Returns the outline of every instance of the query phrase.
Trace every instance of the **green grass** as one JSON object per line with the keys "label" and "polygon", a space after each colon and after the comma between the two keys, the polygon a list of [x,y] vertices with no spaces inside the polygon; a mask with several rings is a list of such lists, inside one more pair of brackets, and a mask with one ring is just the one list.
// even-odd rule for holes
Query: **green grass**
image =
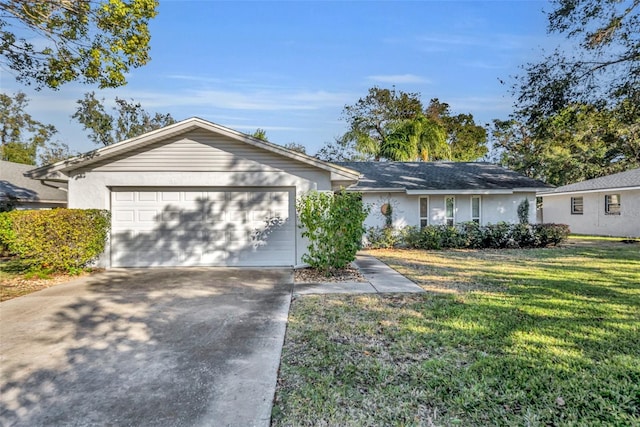
{"label": "green grass", "polygon": [[550,425],[640,425],[640,249],[637,245],[605,243],[536,250],[473,251],[411,251],[381,250],[372,253],[430,291],[420,295],[306,296],[293,301],[283,354],[272,421],[272,425],[457,425],[470,426],[505,425],[541,426]]}

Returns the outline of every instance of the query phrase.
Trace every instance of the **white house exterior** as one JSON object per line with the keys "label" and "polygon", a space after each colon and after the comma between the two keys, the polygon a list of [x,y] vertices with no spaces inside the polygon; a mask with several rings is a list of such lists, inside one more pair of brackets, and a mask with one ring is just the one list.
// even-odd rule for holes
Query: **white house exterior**
{"label": "white house exterior", "polygon": [[62,162],[29,171],[27,177],[68,186],[68,207],[104,209],[111,211],[111,231],[108,247],[98,263],[106,267],[203,266],[300,266],[308,244],[302,237],[295,211],[295,200],[309,190],[332,191],[342,188],[362,192],[364,202],[374,205],[366,226],[384,225],[384,217],[379,211],[386,202],[392,206],[394,222],[396,226],[456,223],[474,221],[484,224],[502,221],[517,222],[517,206],[526,198],[530,203],[530,222],[535,222],[535,193],[546,185],[503,168],[487,163],[386,163],[382,162],[330,164],[197,118],[192,118]]}
{"label": "white house exterior", "polygon": [[339,165],[361,172],[362,176],[358,183],[350,187],[348,191],[357,191],[363,193],[363,202],[370,204],[372,209],[365,223],[365,227],[377,227],[386,225],[386,217],[382,212],[388,203],[392,209],[392,222],[395,227],[452,224],[473,221],[483,225],[501,222],[518,223],[517,207],[526,199],[529,203],[529,223],[536,223],[536,192],[550,187],[543,182],[525,177],[515,172],[490,163],[475,162],[342,162]]}
{"label": "white house exterior", "polygon": [[543,217],[545,222],[563,223],[569,225],[571,232],[578,234],[630,237],[640,237],[640,168],[556,188],[552,190],[538,193],[543,199]]}
{"label": "white house exterior", "polygon": [[296,223],[295,202],[297,196],[310,190],[328,191],[357,182],[359,174],[346,168],[319,161],[313,158],[200,119],[192,118],[120,143],[105,147],[79,157],[28,172],[31,178],[55,180],[68,183],[68,207],[106,209],[111,211],[112,225],[109,246],[100,263],[107,267],[160,266],[293,266],[302,264],[301,258],[307,246]]}

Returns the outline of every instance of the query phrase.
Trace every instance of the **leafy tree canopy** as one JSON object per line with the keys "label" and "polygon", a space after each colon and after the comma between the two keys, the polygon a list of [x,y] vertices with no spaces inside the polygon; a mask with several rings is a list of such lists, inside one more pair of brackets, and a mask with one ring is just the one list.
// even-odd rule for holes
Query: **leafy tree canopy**
{"label": "leafy tree canopy", "polygon": [[284,144],[283,147],[288,149],[294,151],[304,154],[306,154],[306,148],[304,145],[294,142],[289,142],[291,143]]}
{"label": "leafy tree canopy", "polygon": [[115,114],[108,113],[103,105],[104,99],[98,100],[93,92],[85,94],[84,98],[76,102],[80,105],[72,117],[84,126],[84,129],[89,131],[89,138],[97,144],[107,145],[138,136],[150,131],[175,123],[174,118],[169,114],[156,113],[152,115],[143,109],[140,103],[130,102],[116,97],[116,105],[113,109]]}
{"label": "leafy tree canopy", "polygon": [[53,125],[45,124],[34,119],[26,110],[30,101],[22,91],[12,95],[0,94],[0,156],[2,160],[25,164],[36,165],[38,151],[47,145],[57,131]]}
{"label": "leafy tree canopy", "polygon": [[[13,71],[18,81],[28,84],[35,84],[37,88],[46,87],[55,89],[67,82],[78,81],[83,83],[98,84],[100,88],[120,86],[126,84],[126,74],[131,69],[144,65],[150,60],[149,53],[150,34],[148,28],[148,21],[157,15],[158,0],[0,0],[0,64]],[[34,43],[34,38],[40,42]]]}
{"label": "leafy tree canopy", "polygon": [[418,94],[372,87],[366,97],[360,99],[353,105],[344,106],[343,117],[349,126],[340,144],[321,150],[318,155],[337,154],[352,143],[353,149],[365,157],[376,160],[409,161],[421,160],[425,161],[442,160],[467,161],[477,159],[487,153],[485,128],[476,125],[471,114],[451,115],[448,104],[433,99],[425,110]]}
{"label": "leafy tree canopy", "polygon": [[498,150],[503,164],[530,177],[539,178],[556,185],[562,185],[609,174],[640,166],[640,30],[640,0],[554,0],[554,11],[549,13],[548,32],[563,34],[569,39],[576,41],[575,46],[557,50],[540,62],[524,65],[524,74],[518,77],[512,91],[517,97],[515,112],[508,121],[495,120],[493,129],[494,147]]}
{"label": "leafy tree canopy", "polygon": [[545,123],[545,119],[559,113],[574,104],[592,104],[599,107],[605,106],[610,107],[626,100],[637,103],[640,99],[640,13],[640,0],[554,0],[555,9],[549,15],[548,32],[566,35],[568,39],[576,40],[578,44],[570,49],[558,49],[538,63],[530,63],[524,66],[524,74],[518,77],[513,89],[517,96],[516,115],[518,119],[527,121],[533,130]]}
{"label": "leafy tree canopy", "polygon": [[495,119],[492,134],[494,141],[494,147],[501,150],[501,164],[531,177],[543,180],[553,185],[563,185],[622,171],[640,166],[640,123],[628,117],[637,115],[638,105],[625,102],[613,108],[598,108],[592,105],[575,104],[546,119],[541,125],[545,130],[543,134],[534,132],[525,124],[513,119],[503,121]]}
{"label": "leafy tree canopy", "polygon": [[320,160],[330,162],[369,161],[367,160],[372,160],[371,156],[366,155],[357,151],[355,148],[355,142],[347,140],[343,138],[338,138],[331,142],[326,143],[323,147],[322,146],[314,156]]}
{"label": "leafy tree canopy", "polygon": [[436,97],[430,101],[425,114],[445,129],[448,148],[448,158],[442,157],[441,160],[468,161],[474,161],[484,156],[489,151],[486,145],[487,139],[487,132],[484,127],[476,124],[472,114],[463,114],[451,115],[449,104],[440,102]]}

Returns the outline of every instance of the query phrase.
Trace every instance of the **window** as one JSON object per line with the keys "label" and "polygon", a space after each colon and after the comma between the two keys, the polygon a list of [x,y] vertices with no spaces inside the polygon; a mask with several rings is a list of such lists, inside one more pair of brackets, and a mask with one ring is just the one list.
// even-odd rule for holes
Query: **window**
{"label": "window", "polygon": [[428,197],[420,197],[419,202],[420,229],[421,228],[426,227],[429,223],[428,219],[429,215],[429,201]]}
{"label": "window", "polygon": [[605,214],[610,215],[620,215],[621,206],[620,195],[618,194],[613,194],[609,195],[605,195]]}
{"label": "window", "polygon": [[453,226],[454,224],[455,201],[455,197],[453,196],[448,196],[446,197],[445,198],[445,224],[449,226]]}
{"label": "window", "polygon": [[578,215],[582,215],[584,210],[583,205],[583,197],[571,197],[571,214]]}
{"label": "window", "polygon": [[481,223],[481,197],[479,196],[472,196],[471,199],[471,218],[472,222],[479,224]]}

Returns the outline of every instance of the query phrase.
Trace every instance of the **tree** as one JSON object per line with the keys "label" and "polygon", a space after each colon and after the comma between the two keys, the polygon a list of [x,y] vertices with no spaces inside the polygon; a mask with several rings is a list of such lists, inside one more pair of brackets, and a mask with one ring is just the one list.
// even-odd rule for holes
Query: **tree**
{"label": "tree", "polygon": [[437,158],[434,160],[474,161],[486,155],[488,151],[486,144],[487,140],[487,133],[484,127],[476,124],[471,113],[465,114],[451,115],[450,106],[446,103],[441,102],[436,98],[432,98],[426,110],[426,116],[442,126],[446,133],[446,142],[448,146],[448,158]]}
{"label": "tree", "polygon": [[261,128],[259,128],[252,134],[251,135],[252,137],[268,142],[268,138],[265,130]]}
{"label": "tree", "polygon": [[592,178],[640,166],[640,30],[640,0],[554,0],[555,8],[549,15],[548,33],[559,33],[578,43],[567,49],[557,49],[538,63],[525,64],[523,75],[518,76],[512,89],[517,98],[514,115],[507,121],[494,121],[494,136],[503,164],[529,176],[542,179],[552,184],[561,185]]}
{"label": "tree", "polygon": [[555,9],[549,15],[548,32],[564,34],[570,39],[578,39],[579,45],[563,50],[558,49],[539,63],[530,63],[524,66],[524,75],[519,76],[513,88],[514,93],[517,97],[516,108],[516,118],[525,121],[535,133],[546,120],[574,104],[589,104],[598,107],[611,107],[625,101],[636,102],[640,99],[640,9],[640,0],[555,0]]}
{"label": "tree", "polygon": [[[471,114],[451,115],[449,105],[434,98],[424,111],[418,94],[373,87],[365,98],[361,98],[355,105],[344,107],[343,116],[349,124],[349,129],[342,138],[343,147],[351,143],[356,151],[375,160],[385,159],[395,161],[434,161],[438,160],[469,161],[475,160],[485,155],[488,150],[486,146],[487,136],[486,130],[481,126],[476,125]],[[327,147],[327,152],[334,151],[339,147]]]}
{"label": "tree", "polygon": [[306,147],[303,145],[293,142],[292,142],[285,144],[283,147],[288,149],[292,151],[298,152],[304,154],[306,154]]}
{"label": "tree", "polygon": [[624,103],[614,108],[599,108],[593,105],[575,104],[544,120],[537,131],[532,131],[528,126],[513,119],[506,121],[495,120],[493,129],[494,147],[501,150],[501,163],[506,166],[527,176],[543,180],[554,185],[563,185],[609,174],[640,166],[640,121],[628,121],[628,116],[635,116],[638,106]]}
{"label": "tree", "polygon": [[38,151],[48,143],[57,131],[53,125],[42,123],[36,120],[26,111],[29,101],[24,92],[19,92],[11,96],[4,94],[0,94],[0,158],[7,161],[35,165]]}
{"label": "tree", "polygon": [[392,161],[398,158],[386,156],[399,151],[411,151],[405,147],[397,148],[403,142],[399,140],[389,140],[389,135],[393,133],[401,122],[414,119],[422,113],[422,105],[418,94],[375,87],[369,89],[368,96],[359,99],[354,105],[346,105],[343,110],[343,119],[349,124],[349,129],[342,138],[346,143],[353,142],[357,151],[378,161],[382,158],[387,158]]}
{"label": "tree", "polygon": [[57,141],[53,141],[43,147],[38,154],[38,164],[43,165],[55,163],[69,158],[74,156],[69,147],[66,143]]}
{"label": "tree", "polygon": [[116,106],[112,109],[117,113],[114,115],[106,112],[104,105],[104,98],[100,100],[96,99],[94,91],[86,94],[84,98],[76,102],[80,105],[72,117],[84,126],[84,129],[90,131],[89,138],[97,144],[107,145],[138,136],[150,131],[175,123],[173,117],[169,114],[156,113],[152,115],[143,109],[140,103],[130,102],[116,97]]}
{"label": "tree", "polygon": [[372,159],[372,157],[358,152],[355,148],[355,143],[352,141],[346,140],[342,138],[337,138],[332,142],[326,143],[314,156],[320,160],[330,162],[337,162],[368,161]]}
{"label": "tree", "polygon": [[[104,0],[100,1],[78,0],[1,0],[0,5],[0,33],[2,37],[0,44],[0,64],[16,73],[17,80],[29,84],[34,83],[37,88],[46,87],[56,89],[67,82],[76,81],[83,83],[98,84],[100,88],[121,86],[126,84],[126,74],[132,69],[144,65],[150,60],[149,53],[150,34],[148,28],[148,21],[157,15],[158,0]],[[43,42],[33,43],[34,38]]]}
{"label": "tree", "polygon": [[386,142],[381,148],[380,155],[385,158],[398,161],[414,161],[418,159],[424,161],[451,160],[451,152],[450,147],[447,143],[447,136],[445,128],[438,122],[421,114],[414,118],[402,121],[391,128],[393,129],[389,134]]}

